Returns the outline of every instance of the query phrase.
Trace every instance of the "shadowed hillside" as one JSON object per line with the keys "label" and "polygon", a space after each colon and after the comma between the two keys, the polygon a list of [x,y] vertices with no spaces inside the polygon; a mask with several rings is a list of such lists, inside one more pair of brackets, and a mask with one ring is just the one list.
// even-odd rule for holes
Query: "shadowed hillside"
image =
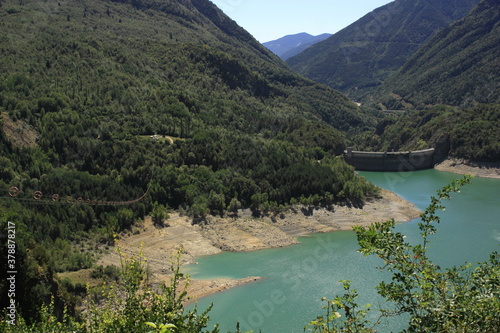
{"label": "shadowed hillside", "polygon": [[392,93],[404,102],[421,106],[430,104],[473,105],[477,103],[500,103],[500,81],[499,77],[500,69],[500,8],[497,1],[486,0],[480,2],[469,15],[440,32],[415,53],[401,69],[386,81],[381,88],[377,98],[385,98]]}
{"label": "shadowed hillside", "polygon": [[298,72],[313,80],[320,82],[347,94],[352,98],[361,98],[383,82],[389,75],[401,67],[430,37],[456,20],[461,18],[467,14],[479,0],[438,0],[434,1],[422,0],[397,0],[375,10],[336,34],[324,41],[314,45],[298,55],[287,60],[288,64]]}
{"label": "shadowed hillside", "polygon": [[380,122],[373,133],[365,138],[374,149],[413,149],[436,147],[438,158],[456,157],[474,161],[493,162],[500,161],[499,123],[500,115],[499,82],[500,64],[498,58],[500,51],[500,8],[495,0],[483,0],[465,17],[439,33],[428,42],[397,72],[392,76],[374,93],[373,100],[378,107],[395,110],[406,108],[410,110],[406,116],[400,117],[391,116]]}

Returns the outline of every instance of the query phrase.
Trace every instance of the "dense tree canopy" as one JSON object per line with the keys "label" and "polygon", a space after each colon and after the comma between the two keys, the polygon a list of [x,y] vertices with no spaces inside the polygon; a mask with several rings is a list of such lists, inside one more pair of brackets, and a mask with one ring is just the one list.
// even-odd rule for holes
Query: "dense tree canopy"
{"label": "dense tree canopy", "polygon": [[482,0],[467,16],[439,32],[421,48],[391,77],[386,80],[377,94],[377,98],[388,105],[398,99],[420,107],[431,104],[445,104],[459,106],[469,106],[479,103],[499,103],[499,73],[498,54],[500,50],[500,11],[497,0]]}
{"label": "dense tree canopy", "polygon": [[[57,309],[65,301],[64,286],[54,278],[57,272],[88,268],[94,263],[97,245],[113,242],[112,233],[128,229],[149,214],[159,220],[171,209],[179,209],[196,219],[249,207],[257,214],[281,210],[293,203],[307,202],[311,205],[328,205],[341,201],[361,202],[367,197],[376,195],[377,189],[360,178],[338,157],[346,145],[346,131],[356,133],[367,129],[372,121],[344,96],[330,89],[300,77],[208,1],[203,0],[177,1],[0,1],[0,120],[0,222],[14,221],[19,231],[19,256],[24,268],[18,288],[34,297],[17,298],[22,314],[36,320],[40,304],[55,296]],[[2,297],[2,308],[9,301]],[[7,286],[2,282],[2,294]]]}
{"label": "dense tree canopy", "polygon": [[452,157],[463,158],[474,161],[500,161],[500,144],[498,139],[500,132],[499,122],[500,116],[500,104],[483,104],[463,109],[442,105],[436,106],[426,110],[408,112],[406,116],[388,116],[378,124],[374,130],[363,134],[358,137],[359,146],[382,151],[399,150],[409,150],[426,149],[430,147],[436,148],[436,160]]}

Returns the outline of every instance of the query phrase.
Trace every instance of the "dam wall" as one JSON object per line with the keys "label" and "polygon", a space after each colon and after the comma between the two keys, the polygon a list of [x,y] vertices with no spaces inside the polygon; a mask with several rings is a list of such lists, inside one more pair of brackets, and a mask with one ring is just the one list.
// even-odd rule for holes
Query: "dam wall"
{"label": "dam wall", "polygon": [[434,149],[421,150],[417,151],[395,152],[375,152],[355,151],[350,148],[348,148],[344,155],[345,161],[349,164],[355,167],[356,170],[363,171],[411,171],[429,169],[434,168]]}

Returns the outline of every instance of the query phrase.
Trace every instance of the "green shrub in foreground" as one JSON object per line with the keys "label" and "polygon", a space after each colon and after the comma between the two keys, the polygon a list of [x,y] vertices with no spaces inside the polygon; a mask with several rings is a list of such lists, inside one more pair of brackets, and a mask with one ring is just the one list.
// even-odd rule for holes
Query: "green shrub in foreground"
{"label": "green shrub in foreground", "polygon": [[173,274],[169,284],[163,284],[156,290],[150,287],[146,270],[146,261],[140,252],[138,257],[126,258],[120,251],[121,259],[121,283],[112,285],[103,294],[103,300],[97,303],[89,296],[86,301],[86,309],[82,312],[83,322],[79,322],[64,312],[62,321],[58,320],[53,302],[49,306],[41,308],[41,322],[31,325],[26,324],[19,315],[16,325],[11,325],[4,320],[0,324],[0,331],[16,333],[39,332],[46,333],[50,332],[115,333],[140,333],[159,332],[166,333],[170,332],[181,333],[209,332],[214,333],[220,332],[216,326],[211,330],[205,330],[209,319],[208,314],[211,307],[199,314],[196,308],[192,310],[185,310],[183,305],[187,298],[186,291],[180,291],[179,284],[185,277],[179,270],[180,251],[176,261],[171,264]]}
{"label": "green shrub in foreground", "polygon": [[[394,220],[383,223],[376,223],[367,228],[355,227],[361,254],[367,255],[375,254],[384,261],[383,269],[393,273],[391,282],[381,282],[377,288],[379,294],[395,306],[393,310],[381,310],[381,317],[389,318],[405,314],[410,318],[408,326],[403,332],[462,332],[500,332],[500,253],[491,253],[489,261],[479,264],[474,268],[469,264],[457,267],[442,269],[427,257],[427,251],[430,242],[428,237],[437,231],[435,224],[441,221],[436,211],[445,209],[441,200],[449,199],[452,192],[460,192],[460,187],[470,182],[470,176],[463,179],[454,181],[449,185],[438,191],[437,197],[431,197],[431,204],[421,216],[420,228],[422,239],[421,244],[411,245],[405,241],[405,236],[394,230],[395,224]],[[365,318],[369,309],[361,309],[355,302],[357,295],[356,290],[351,290],[349,282],[344,282],[346,294],[327,303],[327,317],[319,317],[304,329],[318,333],[351,332],[378,332],[374,329],[379,322],[371,323]]]}

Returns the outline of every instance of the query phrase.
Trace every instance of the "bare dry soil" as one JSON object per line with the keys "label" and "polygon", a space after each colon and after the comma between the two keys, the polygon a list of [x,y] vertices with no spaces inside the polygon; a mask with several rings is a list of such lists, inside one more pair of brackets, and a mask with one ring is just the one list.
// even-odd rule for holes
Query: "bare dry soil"
{"label": "bare dry soil", "polygon": [[[195,263],[196,257],[215,254],[225,251],[251,251],[268,248],[283,247],[298,243],[297,237],[304,236],[314,233],[321,233],[352,229],[354,225],[366,226],[373,222],[381,222],[393,218],[399,222],[408,221],[419,216],[420,212],[410,203],[400,198],[392,192],[382,190],[381,198],[366,203],[362,209],[345,206],[335,206],[332,211],[324,209],[314,210],[312,215],[304,214],[300,207],[285,214],[260,218],[251,217],[250,211],[241,211],[238,217],[209,217],[204,223],[193,224],[191,219],[175,213],[164,223],[169,226],[157,228],[148,217],[134,232],[120,235],[117,245],[126,256],[137,255],[140,251],[147,260],[149,268],[157,282],[166,281],[170,278],[171,272],[170,267],[172,259],[181,247],[184,253],[181,257],[181,264]],[[187,291],[191,298],[195,299],[242,284],[257,281],[260,277],[249,277],[241,280],[217,279],[208,281],[202,280],[192,280]],[[103,265],[118,264],[121,259],[116,251],[111,251],[100,259],[99,264]]]}

